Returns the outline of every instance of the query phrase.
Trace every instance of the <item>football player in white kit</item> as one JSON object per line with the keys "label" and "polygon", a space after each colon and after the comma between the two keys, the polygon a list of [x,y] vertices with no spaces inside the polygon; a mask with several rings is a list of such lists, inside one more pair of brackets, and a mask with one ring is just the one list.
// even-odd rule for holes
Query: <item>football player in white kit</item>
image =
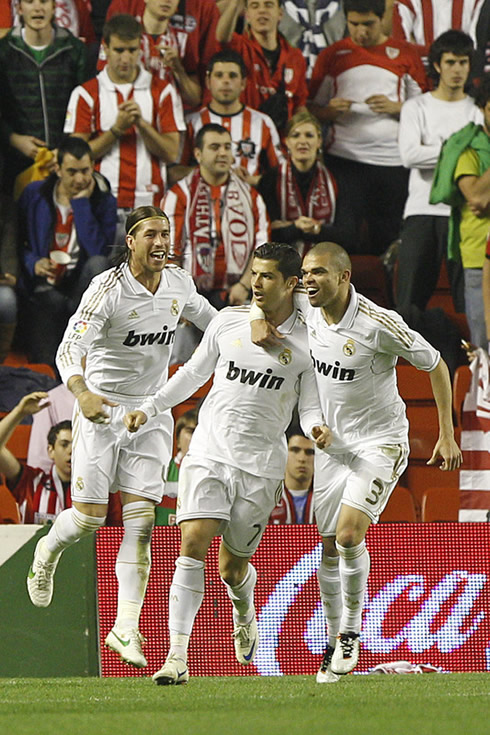
{"label": "football player in white kit", "polygon": [[[321,597],[328,628],[328,645],[317,678],[318,683],[332,683],[355,668],[358,660],[362,610],[370,564],[364,538],[371,523],[376,523],[407,463],[408,451],[408,425],[404,404],[397,390],[396,369],[397,357],[403,357],[419,369],[429,372],[438,412],[439,436],[428,464],[436,464],[442,457],[441,470],[455,470],[461,465],[462,455],[454,438],[450,376],[446,365],[437,351],[418,333],[410,329],[396,312],[384,309],[357,293],[350,282],[351,270],[350,258],[344,249],[334,243],[319,243],[305,256],[302,269],[305,294],[298,293],[298,300],[306,315],[310,353],[315,372],[323,416],[333,435],[327,452],[316,452],[314,479],[314,510],[324,549],[318,575]],[[256,304],[251,312],[253,341],[268,347],[276,344],[281,333],[265,321]]]}
{"label": "football player in white kit", "polygon": [[229,307],[222,310],[209,326],[193,356],[154,397],[146,400],[138,410],[128,413],[124,420],[131,433],[143,425],[151,432],[155,415],[189,396],[214,373],[214,383],[200,410],[198,424],[180,470],[177,509],[177,518],[181,531],[181,547],[169,595],[170,650],[164,665],[152,678],[158,685],[183,684],[188,681],[187,648],[195,617],[203,600],[205,557],[215,535],[222,534],[219,556],[220,574],[233,605],[235,652],[239,662],[247,666],[253,659],[259,643],[253,596],[257,573],[249,560],[257,548],[271,512],[280,498],[287,456],[285,433],[297,401],[302,428],[322,447],[328,444],[329,432],[322,418],[303,316],[293,306],[293,291],[299,279],[301,260],[296,250],[286,245],[266,243],[255,251],[252,267],[252,286],[254,297],[274,324],[279,325],[284,337],[280,345],[267,352],[251,343],[248,306]]}
{"label": "football player in white kit", "polygon": [[143,206],[133,210],[126,220],[126,261],[94,278],[70,320],[57,354],[57,365],[63,381],[76,397],[73,425],[72,491],[73,506],[58,516],[49,533],[38,542],[27,581],[29,595],[34,605],[45,608],[52,600],[54,573],[63,550],[103,525],[107,511],[109,493],[120,490],[124,533],[116,563],[116,574],[119,584],[117,618],[105,642],[126,661],[138,667],[146,666],[138,624],[150,569],[150,543],[156,505],[161,501],[166,470],[170,460],[173,432],[173,419],[169,411],[160,414],[148,430],[136,436],[128,434],[121,418],[127,411],[138,406],[165,383],[176,328],[181,314],[204,330],[217,312],[197,291],[190,275],[179,267],[166,264],[171,241],[168,217],[157,207]]}

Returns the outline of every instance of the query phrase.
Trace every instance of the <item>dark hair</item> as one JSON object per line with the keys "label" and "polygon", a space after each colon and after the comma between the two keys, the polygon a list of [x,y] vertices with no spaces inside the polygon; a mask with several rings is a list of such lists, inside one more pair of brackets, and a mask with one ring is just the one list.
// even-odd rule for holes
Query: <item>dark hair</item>
{"label": "dark hair", "polygon": [[49,447],[54,447],[57,438],[59,433],[63,430],[72,430],[72,424],[71,420],[64,420],[52,426],[49,431],[47,437],[47,442]]}
{"label": "dark hair", "polygon": [[428,55],[428,65],[429,63],[428,75],[437,81],[439,80],[439,73],[435,68],[434,64],[440,65],[441,60],[444,53],[451,53],[458,57],[469,56],[470,66],[473,59],[474,49],[474,45],[470,36],[462,31],[453,29],[443,33],[434,40],[430,47]]}
{"label": "dark hair", "polygon": [[242,56],[237,52],[232,49],[225,49],[214,54],[209,61],[207,68],[207,73],[210,74],[217,63],[232,63],[237,65],[240,69],[242,77],[245,78],[249,73]]}
{"label": "dark hair", "polygon": [[257,248],[253,254],[254,258],[259,258],[265,260],[273,260],[277,262],[277,268],[285,280],[290,277],[295,276],[301,279],[301,257],[296,249],[290,245],[281,243],[267,242]]}
{"label": "dark hair", "polygon": [[136,207],[127,217],[125,225],[125,231],[128,235],[130,231],[133,236],[137,233],[139,228],[136,225],[141,221],[155,217],[156,218],[165,218],[169,222],[168,216],[163,210],[158,207],[150,205]]}
{"label": "dark hair", "polygon": [[[283,4],[283,0],[277,0],[278,5],[280,8]],[[249,0],[245,0],[245,4],[247,7]]]}
{"label": "dark hair", "polygon": [[286,431],[286,437],[288,444],[290,439],[294,436],[299,436],[304,438],[308,438],[304,433],[299,424],[294,421],[289,425]]}
{"label": "dark hair", "polygon": [[486,106],[490,99],[490,72],[483,76],[476,90],[475,97],[475,101],[478,107],[482,109]]}
{"label": "dark hair", "polygon": [[344,13],[346,17],[349,12],[366,13],[373,13],[380,18],[382,18],[386,9],[386,4],[385,0],[344,0]]}
{"label": "dark hair", "polygon": [[126,14],[119,14],[113,16],[104,24],[102,34],[103,41],[108,45],[110,44],[111,35],[116,35],[124,41],[132,40],[141,38],[143,31],[142,25],[132,15]]}
{"label": "dark hair", "polygon": [[195,137],[194,146],[195,147],[202,151],[204,146],[204,138],[207,132],[212,132],[217,133],[221,135],[225,133],[230,134],[228,130],[224,127],[216,123],[207,123],[201,127]]}
{"label": "dark hair", "polygon": [[92,157],[92,152],[88,142],[81,138],[73,136],[64,136],[59,144],[57,148],[57,162],[60,167],[66,154],[70,154],[78,160],[82,159],[87,153],[91,159]]}
{"label": "dark hair", "polygon": [[183,413],[177,420],[175,426],[175,434],[177,443],[182,430],[186,428],[191,424],[197,425],[198,419],[198,409],[190,409]]}

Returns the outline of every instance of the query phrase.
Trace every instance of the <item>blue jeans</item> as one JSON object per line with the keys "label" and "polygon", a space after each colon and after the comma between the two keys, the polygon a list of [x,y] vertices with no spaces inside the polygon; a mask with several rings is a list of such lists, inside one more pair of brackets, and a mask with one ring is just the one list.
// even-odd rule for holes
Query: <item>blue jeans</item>
{"label": "blue jeans", "polygon": [[487,349],[488,341],[487,342],[484,312],[482,281],[482,268],[464,268],[464,283],[465,311],[470,331],[470,335],[472,344]]}

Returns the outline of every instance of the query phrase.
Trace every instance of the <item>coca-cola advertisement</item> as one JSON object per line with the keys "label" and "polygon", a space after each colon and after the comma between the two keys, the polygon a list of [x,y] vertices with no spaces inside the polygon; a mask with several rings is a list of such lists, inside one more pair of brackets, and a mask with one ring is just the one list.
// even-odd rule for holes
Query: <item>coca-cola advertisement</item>
{"label": "coca-cola advertisement", "polygon": [[[356,673],[367,673],[378,664],[405,661],[415,664],[430,664],[444,671],[490,671],[490,524],[474,523],[404,524],[380,524],[370,529],[367,540],[372,562],[363,617],[361,656]],[[191,676],[316,674],[326,642],[326,631],[319,597],[316,573],[321,557],[321,543],[314,525],[269,526],[253,559],[258,575],[255,597],[260,644],[253,663],[245,667],[236,662],[233,646],[231,604],[219,576],[217,554],[220,539],[215,539],[206,562],[206,590],[203,604],[196,619],[189,649],[189,671]],[[101,650],[101,675],[106,676],[147,676],[160,668],[168,650],[167,614],[169,589],[179,548],[179,530],[173,527],[155,529],[152,548],[153,565],[140,627],[147,641],[144,650],[149,666],[142,672],[121,663],[112,651]],[[117,591],[114,565],[122,534],[120,528],[105,528],[97,533],[97,554],[100,639],[104,640],[115,620]]]}

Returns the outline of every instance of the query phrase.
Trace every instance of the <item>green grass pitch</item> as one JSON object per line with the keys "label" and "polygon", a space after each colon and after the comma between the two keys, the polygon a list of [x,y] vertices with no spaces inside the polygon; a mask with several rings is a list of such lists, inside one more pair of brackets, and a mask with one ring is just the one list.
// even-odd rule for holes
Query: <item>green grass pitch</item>
{"label": "green grass pitch", "polygon": [[383,735],[486,735],[490,732],[490,673],[438,675],[347,676],[334,685],[317,685],[313,677],[296,677],[192,678],[187,686],[169,687],[156,686],[148,678],[106,679],[87,678],[65,679],[0,679],[0,732],[4,735],[223,735]]}

